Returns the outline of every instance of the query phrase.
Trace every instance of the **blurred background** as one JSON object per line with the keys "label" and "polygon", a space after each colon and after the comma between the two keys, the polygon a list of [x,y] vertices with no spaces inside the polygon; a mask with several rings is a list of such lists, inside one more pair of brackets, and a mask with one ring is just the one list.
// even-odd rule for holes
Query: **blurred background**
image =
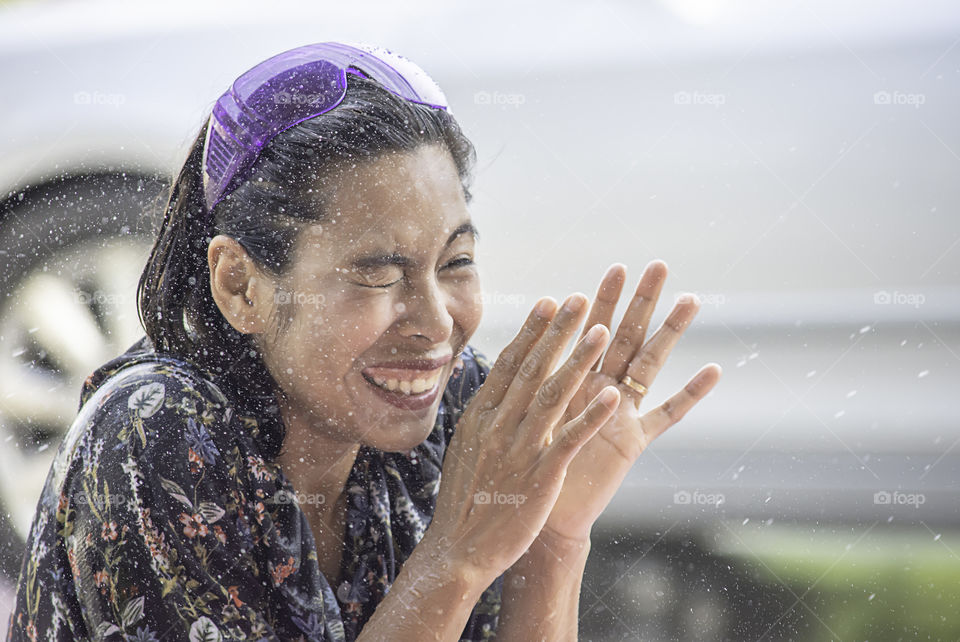
{"label": "blurred background", "polygon": [[580,600],[582,640],[960,640],[960,412],[956,398],[960,377],[960,9],[956,2],[659,0],[453,4],[430,0],[338,3],[178,2],[0,2],[0,628],[5,627],[26,535],[52,455],[75,414],[83,377],[141,336],[133,294],[157,222],[151,212],[219,94],[243,71],[275,53],[310,42],[338,40],[379,43],[416,61],[440,83],[478,153],[472,215],[482,233],[478,259],[484,286],[484,321],[471,343],[493,358],[513,336],[537,297],[582,291],[590,297],[611,262],[627,264],[629,294],[649,260],[663,258],[670,270],[653,323],[658,327],[679,293],[697,292],[703,306],[650,391],[648,408],[664,401],[707,361],[723,365],[723,378],[707,398],[644,453],[598,526]]}

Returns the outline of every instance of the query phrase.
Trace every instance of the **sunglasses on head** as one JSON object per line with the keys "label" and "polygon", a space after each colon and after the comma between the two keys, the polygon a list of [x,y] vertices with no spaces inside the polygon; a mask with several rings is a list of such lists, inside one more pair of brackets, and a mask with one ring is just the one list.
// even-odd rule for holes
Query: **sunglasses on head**
{"label": "sunglasses on head", "polygon": [[203,181],[205,202],[209,211],[241,183],[265,144],[279,133],[299,123],[332,110],[343,101],[346,91],[348,73],[374,80],[389,91],[408,101],[450,111],[446,98],[438,85],[415,63],[383,48],[370,45],[326,42],[298,47],[267,59],[241,75],[215,103],[207,128],[203,157]]}

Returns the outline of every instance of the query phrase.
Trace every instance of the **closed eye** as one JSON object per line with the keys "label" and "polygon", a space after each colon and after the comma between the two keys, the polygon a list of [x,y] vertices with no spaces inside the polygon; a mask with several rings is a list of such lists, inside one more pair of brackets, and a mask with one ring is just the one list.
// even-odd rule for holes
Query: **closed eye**
{"label": "closed eye", "polygon": [[[462,257],[449,262],[444,268],[465,266],[474,264],[474,261],[469,257]],[[402,279],[395,280],[397,281],[382,285],[374,285],[358,284],[362,287],[371,288],[387,288],[399,283]]]}

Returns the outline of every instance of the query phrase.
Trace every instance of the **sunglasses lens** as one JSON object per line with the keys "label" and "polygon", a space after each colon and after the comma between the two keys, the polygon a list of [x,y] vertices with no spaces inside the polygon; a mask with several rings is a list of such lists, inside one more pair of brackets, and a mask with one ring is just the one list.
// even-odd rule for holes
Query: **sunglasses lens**
{"label": "sunglasses lens", "polygon": [[293,67],[287,67],[275,73],[270,70],[257,69],[259,73],[243,76],[233,85],[236,101],[244,112],[254,119],[250,124],[257,142],[261,144],[281,130],[314,116],[324,113],[339,104],[345,94],[346,82],[344,71],[334,63],[324,60],[303,63]]}

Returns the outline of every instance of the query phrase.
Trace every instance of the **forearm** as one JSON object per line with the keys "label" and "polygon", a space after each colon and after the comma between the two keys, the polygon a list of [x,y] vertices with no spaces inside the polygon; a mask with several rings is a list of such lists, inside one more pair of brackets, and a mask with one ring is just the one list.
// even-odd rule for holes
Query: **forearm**
{"label": "forearm", "polygon": [[507,641],[520,640],[577,640],[579,595],[582,577],[590,547],[589,539],[582,542],[559,538],[552,538],[542,532],[529,549],[508,571],[504,579],[500,616],[496,639]]}
{"label": "forearm", "polygon": [[387,640],[399,642],[419,642],[425,640],[441,640],[458,641],[476,604],[485,590],[493,580],[463,566],[450,562],[438,547],[424,541],[419,544],[404,564],[394,583],[358,636],[357,642],[369,642]]}

